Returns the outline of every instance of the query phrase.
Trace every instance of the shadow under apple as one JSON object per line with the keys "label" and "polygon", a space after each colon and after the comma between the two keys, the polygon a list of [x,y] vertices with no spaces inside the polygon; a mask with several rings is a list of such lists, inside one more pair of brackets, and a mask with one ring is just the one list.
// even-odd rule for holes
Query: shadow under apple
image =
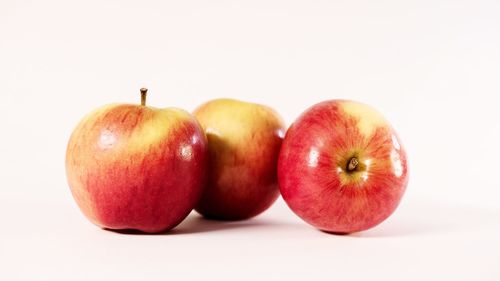
{"label": "shadow under apple", "polygon": [[192,213],[180,224],[178,226],[171,230],[159,233],[147,233],[132,229],[123,229],[119,230],[113,229],[106,229],[104,230],[126,235],[180,235],[201,233],[219,231],[226,231],[234,229],[249,228],[256,228],[279,227],[276,223],[261,218],[233,221],[213,220],[194,213]]}

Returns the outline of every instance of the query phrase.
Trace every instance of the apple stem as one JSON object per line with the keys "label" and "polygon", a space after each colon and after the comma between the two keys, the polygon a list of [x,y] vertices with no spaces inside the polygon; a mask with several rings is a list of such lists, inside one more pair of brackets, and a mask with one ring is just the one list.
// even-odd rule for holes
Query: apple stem
{"label": "apple stem", "polygon": [[148,89],[146,88],[142,88],[140,89],[141,95],[141,105],[144,106],[146,105],[146,98]]}
{"label": "apple stem", "polygon": [[348,171],[352,171],[355,170],[359,163],[358,159],[355,157],[353,157],[349,160],[347,168]]}

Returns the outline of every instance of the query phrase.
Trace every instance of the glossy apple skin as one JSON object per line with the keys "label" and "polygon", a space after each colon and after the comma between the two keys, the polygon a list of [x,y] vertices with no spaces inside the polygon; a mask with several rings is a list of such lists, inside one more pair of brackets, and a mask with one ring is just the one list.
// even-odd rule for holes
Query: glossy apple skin
{"label": "glossy apple skin", "polygon": [[194,114],[206,132],[210,155],[209,174],[207,184],[201,200],[195,209],[199,213],[208,218],[224,220],[237,220],[246,219],[258,215],[270,207],[275,201],[279,195],[279,191],[277,179],[277,161],[285,129],[281,117],[273,110],[267,106],[227,99],[219,99],[205,103],[195,110]]}
{"label": "glossy apple skin", "polygon": [[[392,214],[397,207],[405,191],[408,181],[407,156],[396,133],[386,120],[377,111],[366,105],[352,101],[338,100],[331,100],[314,105],[303,113],[290,127],[285,137],[279,159],[278,169],[281,194],[290,208],[306,222],[321,230],[334,233],[350,233],[369,229],[380,223]],[[354,171],[348,172],[348,161],[355,156],[360,163]]]}
{"label": "glossy apple skin", "polygon": [[187,112],[177,109],[158,109],[150,107],[133,105],[109,105],[98,109],[85,117],[78,125],[72,134],[67,147],[66,162],[67,179],[74,198],[82,211],[90,221],[103,228],[116,230],[131,229],[149,233],[154,233],[166,231],[176,226],[188,215],[200,198],[206,177],[206,166],[208,162],[208,151],[206,139],[203,131],[196,119]]}

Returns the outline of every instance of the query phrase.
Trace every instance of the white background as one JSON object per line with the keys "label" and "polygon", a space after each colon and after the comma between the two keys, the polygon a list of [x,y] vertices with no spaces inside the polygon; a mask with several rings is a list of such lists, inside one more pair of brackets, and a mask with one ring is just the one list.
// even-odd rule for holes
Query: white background
{"label": "white background", "polygon": [[[496,0],[437,0],[221,1],[66,1],[62,0],[28,1],[0,0],[0,280],[267,280],[444,280],[500,280],[500,186],[499,182],[500,108],[500,2]],[[137,103],[141,86],[150,88],[148,104],[159,107],[175,106],[189,110],[214,97],[228,97],[267,104],[280,112],[289,125],[307,106],[326,99],[344,98],[362,101],[380,110],[399,132],[409,155],[411,174],[409,187],[400,207],[391,218],[372,230],[348,236],[329,235],[309,227],[291,212],[281,199],[263,215],[245,222],[221,223],[204,220],[194,213],[172,233],[161,235],[126,235],[100,230],[85,219],[71,197],[64,173],[64,155],[69,134],[82,116],[98,106],[113,102]]]}

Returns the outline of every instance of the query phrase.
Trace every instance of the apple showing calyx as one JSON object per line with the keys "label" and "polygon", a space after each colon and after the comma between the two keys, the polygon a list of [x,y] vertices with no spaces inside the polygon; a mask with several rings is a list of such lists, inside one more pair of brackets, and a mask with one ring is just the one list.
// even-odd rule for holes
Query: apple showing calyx
{"label": "apple showing calyx", "polygon": [[203,131],[196,119],[186,111],[173,108],[161,109],[145,106],[147,89],[141,89],[141,105],[121,104],[113,104],[104,106],[88,114],[77,126],[71,136],[67,147],[66,162],[67,179],[74,198],[82,211],[91,222],[105,229],[131,229],[151,233],[166,231],[176,226],[188,215],[200,198],[206,176],[206,167],[208,159],[207,142]]}
{"label": "apple showing calyx", "polygon": [[299,217],[319,229],[334,233],[350,233],[368,229],[378,224],[390,216],[397,207],[405,191],[408,181],[407,156],[396,133],[389,123],[378,112],[366,105],[352,101],[332,100],[320,103],[309,108],[292,124],[285,137],[279,159],[278,170],[281,194],[288,205]]}
{"label": "apple showing calyx", "polygon": [[277,161],[285,129],[281,117],[272,109],[266,106],[229,99],[219,99],[205,103],[195,110],[194,114],[204,129],[207,137],[210,157],[208,179],[203,195],[195,210],[206,217],[214,219],[229,220],[235,220],[246,219],[257,215],[269,208],[280,194],[277,181]]}

